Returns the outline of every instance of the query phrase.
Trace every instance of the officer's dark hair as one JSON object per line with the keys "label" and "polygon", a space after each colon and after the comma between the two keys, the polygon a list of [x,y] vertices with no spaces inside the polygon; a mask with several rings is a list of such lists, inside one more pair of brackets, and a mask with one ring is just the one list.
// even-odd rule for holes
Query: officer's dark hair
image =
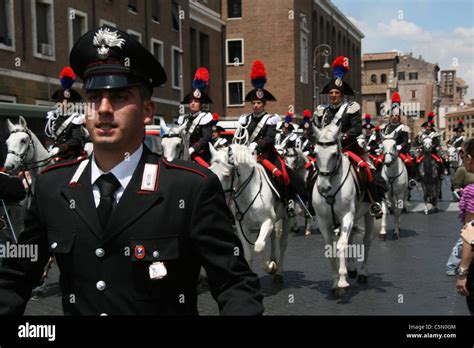
{"label": "officer's dark hair", "polygon": [[139,94],[142,101],[143,103],[143,101],[151,99],[152,94],[152,90],[148,87],[144,85],[140,85],[138,86],[139,92]]}

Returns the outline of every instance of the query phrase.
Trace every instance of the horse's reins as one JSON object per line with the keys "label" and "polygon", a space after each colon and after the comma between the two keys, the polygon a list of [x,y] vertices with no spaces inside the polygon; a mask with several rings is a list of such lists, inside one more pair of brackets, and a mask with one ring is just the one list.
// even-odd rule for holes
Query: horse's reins
{"label": "horse's reins", "polygon": [[[344,179],[341,184],[338,188],[333,195],[329,195],[327,196],[322,193],[316,183],[316,186],[320,195],[324,198],[327,204],[330,205],[333,223],[334,228],[338,228],[340,224],[336,220],[336,216],[334,208],[335,203],[336,199],[335,198],[339,191],[341,190],[347,179],[351,170],[351,166],[349,166],[347,173]],[[342,158],[340,152],[337,152],[337,162],[334,168],[331,172],[320,172],[316,175],[320,175],[331,178],[337,173],[342,164]],[[321,142],[317,142],[317,145],[326,146],[339,145],[337,141],[332,141],[334,142],[329,142],[325,143]]]}
{"label": "horse's reins", "polygon": [[[22,171],[29,170],[27,171],[34,169],[42,167],[51,161],[54,157],[55,156],[48,157],[42,160],[28,163],[23,163],[24,160],[28,153],[28,149],[29,150],[31,146],[35,151],[35,147],[30,131],[26,129],[22,130],[18,129],[19,130],[14,130],[10,132],[10,134],[15,133],[26,133],[28,136],[29,140],[28,145],[24,153],[22,154],[16,152],[16,151],[12,150],[8,150],[7,154],[8,153],[20,158],[20,168]],[[31,165],[35,165],[38,164],[40,165],[36,166],[30,167]]]}

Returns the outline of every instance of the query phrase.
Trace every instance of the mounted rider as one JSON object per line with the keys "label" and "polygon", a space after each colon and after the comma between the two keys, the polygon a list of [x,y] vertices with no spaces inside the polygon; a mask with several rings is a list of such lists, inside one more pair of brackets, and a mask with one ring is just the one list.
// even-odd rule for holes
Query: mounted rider
{"label": "mounted rider", "polygon": [[219,121],[219,117],[218,113],[213,113],[212,130],[211,140],[210,142],[216,150],[229,146],[229,144],[226,138],[221,137],[221,134],[225,132],[224,128],[221,128],[223,127],[217,125]]}
{"label": "mounted rider", "polygon": [[242,115],[239,120],[239,126],[234,136],[233,142],[248,146],[252,151],[256,151],[258,160],[263,166],[279,183],[281,196],[286,208],[286,212],[289,217],[294,217],[294,198],[296,191],[303,201],[305,200],[304,182],[288,168],[286,166],[283,159],[279,156],[275,147],[275,139],[277,132],[276,127],[281,117],[275,114],[270,114],[265,111],[265,106],[268,101],[276,101],[275,97],[268,91],[263,88],[267,81],[265,65],[259,60],[255,60],[252,66],[251,77],[251,81],[254,88],[246,96],[245,101],[252,103],[253,112],[251,113]]}
{"label": "mounted rider", "polygon": [[290,136],[291,136],[295,129],[294,124],[293,126],[294,113],[290,112],[288,112],[288,113],[284,120],[279,122],[276,127],[278,133],[276,134],[275,139],[275,144],[278,145],[285,144],[287,143]]}
{"label": "mounted rider", "polygon": [[[445,166],[441,156],[437,153],[441,145],[440,134],[436,131],[435,126],[434,118],[435,114],[432,112],[430,112],[427,117],[428,120],[421,125],[425,129],[418,133],[415,139],[414,144],[417,148],[422,147],[425,139],[430,138],[432,139],[432,149],[431,153],[433,158],[437,163],[439,168],[440,178],[441,179],[445,170]],[[420,154],[416,161],[417,166],[422,160],[424,155]]]}
{"label": "mounted rider", "polygon": [[315,165],[316,158],[314,150],[315,148],[315,137],[313,133],[313,129],[311,123],[312,114],[310,110],[305,109],[303,113],[303,118],[299,125],[297,132],[301,134],[298,138],[296,142],[296,147],[302,151],[309,161],[305,167],[305,168],[309,170],[313,170],[316,168]]}
{"label": "mounted rider", "polygon": [[77,158],[83,154],[83,150],[87,137],[87,132],[84,127],[85,121],[85,116],[75,111],[74,103],[83,101],[79,93],[72,89],[75,79],[75,75],[73,71],[70,67],[64,67],[61,72],[59,78],[62,87],[54,92],[51,99],[56,102],[57,108],[53,111],[47,112],[47,123],[45,127],[45,134],[53,140],[52,148],[49,154],[62,160]]}
{"label": "mounted rider", "polygon": [[212,104],[212,100],[206,92],[207,87],[209,83],[209,71],[205,68],[201,67],[196,71],[194,79],[192,83],[192,91],[186,95],[181,104],[188,104],[190,109],[190,113],[179,116],[177,123],[180,126],[186,122],[185,132],[190,144],[189,151],[190,157],[197,163],[205,167],[209,167],[209,162],[211,158],[209,147],[209,143],[212,137],[213,117],[209,112],[205,110],[205,105]]}
{"label": "mounted rider", "polygon": [[455,134],[452,138],[448,140],[447,144],[452,146],[458,151],[460,150],[465,139],[464,135],[462,134],[464,131],[464,122],[461,118],[461,120],[459,120],[457,126],[452,130],[456,133]]}
{"label": "mounted rider", "polygon": [[349,69],[349,59],[343,56],[338,56],[332,64],[334,77],[323,89],[321,94],[329,94],[330,105],[319,105],[316,111],[315,126],[321,129],[331,124],[339,126],[342,137],[342,151],[348,155],[352,160],[372,171],[373,180],[368,182],[368,195],[371,202],[370,209],[370,213],[378,219],[382,217],[382,213],[381,202],[387,189],[385,181],[377,171],[368,168],[369,165],[365,159],[365,154],[358,144],[357,139],[362,133],[362,121],[360,109],[360,105],[356,102],[343,100],[345,95],[355,95],[352,87],[342,79]]}
{"label": "mounted rider", "polygon": [[410,133],[411,131],[409,127],[401,122],[401,99],[398,92],[394,92],[391,99],[391,110],[389,122],[382,127],[382,134],[387,137],[393,137],[396,141],[396,145],[399,152],[399,156],[406,167],[409,179],[409,187],[412,188],[416,186],[416,182],[415,177],[416,173],[414,169],[413,160],[409,151],[411,146],[410,139]]}
{"label": "mounted rider", "polygon": [[379,147],[382,141],[382,138],[379,126],[374,126],[371,121],[372,121],[370,114],[365,114],[364,118],[365,124],[362,126],[363,130],[363,135],[360,136],[364,139],[365,146],[364,150],[372,160],[375,166],[376,164],[378,155],[377,151],[381,147]]}

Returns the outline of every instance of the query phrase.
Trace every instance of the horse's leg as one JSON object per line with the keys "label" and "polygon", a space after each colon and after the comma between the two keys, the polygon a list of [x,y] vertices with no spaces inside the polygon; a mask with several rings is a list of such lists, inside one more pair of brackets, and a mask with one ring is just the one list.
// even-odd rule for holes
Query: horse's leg
{"label": "horse's leg", "polygon": [[361,257],[363,254],[363,259],[358,261],[362,261],[360,272],[361,273],[358,278],[357,282],[363,284],[367,283],[368,273],[368,258],[369,252],[374,234],[374,218],[367,213],[364,217],[365,232],[364,234],[363,243],[360,251],[358,248]]}
{"label": "horse's leg", "polygon": [[[363,233],[364,229],[360,227],[362,225],[356,223],[353,226],[351,231],[349,235],[348,244],[348,248],[353,248],[357,251],[363,241]],[[356,262],[357,256],[348,250],[347,259],[346,257],[347,262],[348,274],[349,278],[356,278],[358,274]]]}
{"label": "horse's leg", "polygon": [[[236,233],[241,242],[243,247],[244,257],[249,265],[251,267],[252,267],[252,263],[253,255],[251,246],[244,237],[243,232],[241,229],[240,225],[236,220]],[[242,228],[246,228],[247,227],[243,224],[242,223]]]}
{"label": "horse's leg", "polygon": [[[381,228],[379,233],[379,237],[383,240],[386,240],[386,235],[387,213],[387,207],[386,200],[382,200],[382,211],[383,215],[381,221]],[[386,198],[388,199],[392,198],[390,197]]]}
{"label": "horse's leg", "polygon": [[334,233],[332,225],[332,222],[325,221],[320,215],[317,219],[318,223],[318,228],[323,238],[324,244],[324,256],[328,259],[331,269],[332,276],[333,280],[332,289],[332,294],[335,295],[335,291],[337,288],[338,278],[336,259],[336,255]]}
{"label": "horse's leg", "polygon": [[305,233],[306,237],[307,235],[311,235],[311,220],[307,217],[305,217]]}
{"label": "horse's leg", "polygon": [[292,224],[292,220],[296,218],[292,218],[283,220],[282,232],[278,237],[279,241],[279,257],[277,263],[278,267],[275,275],[274,276],[274,281],[278,283],[283,283],[284,259],[285,253],[287,248],[288,240],[288,236],[290,232]]}
{"label": "horse's leg", "polygon": [[394,200],[395,204],[394,217],[394,238],[399,239],[400,237],[400,218],[402,211],[404,203],[404,199],[401,198],[405,196],[403,195],[395,195]]}
{"label": "horse's leg", "polygon": [[278,265],[276,257],[276,247],[277,241],[276,241],[282,233],[282,223],[281,221],[277,221],[274,226],[274,231],[275,232],[270,235],[270,255],[269,260],[265,261],[262,259],[263,262],[262,267],[267,274],[273,274],[277,271],[278,267]]}
{"label": "horse's leg", "polygon": [[258,237],[255,243],[254,250],[257,253],[262,253],[264,250],[266,245],[266,241],[270,233],[273,231],[274,225],[273,221],[269,218],[267,218],[261,225]]}
{"label": "horse's leg", "polygon": [[345,295],[348,290],[349,284],[347,281],[346,253],[348,246],[348,241],[349,233],[351,232],[354,221],[354,217],[353,213],[349,212],[343,216],[341,220],[340,235],[336,246],[337,250],[337,254],[339,259],[339,278],[337,286],[339,290],[339,295]]}

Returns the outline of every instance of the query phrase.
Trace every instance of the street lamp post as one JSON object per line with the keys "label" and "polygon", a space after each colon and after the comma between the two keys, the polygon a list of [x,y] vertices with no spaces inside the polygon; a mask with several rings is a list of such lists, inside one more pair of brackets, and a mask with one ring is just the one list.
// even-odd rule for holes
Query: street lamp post
{"label": "street lamp post", "polygon": [[[318,70],[317,63],[317,58],[321,56],[325,56],[325,63],[323,66],[324,69],[329,69],[330,67],[328,62],[328,58],[331,54],[332,50],[331,46],[324,44],[320,44],[314,49],[313,54],[313,109],[314,111],[319,104],[319,88],[318,84],[319,80],[317,77],[318,75],[323,75]],[[327,77],[327,74],[323,76]],[[320,51],[318,54],[318,50]]]}

